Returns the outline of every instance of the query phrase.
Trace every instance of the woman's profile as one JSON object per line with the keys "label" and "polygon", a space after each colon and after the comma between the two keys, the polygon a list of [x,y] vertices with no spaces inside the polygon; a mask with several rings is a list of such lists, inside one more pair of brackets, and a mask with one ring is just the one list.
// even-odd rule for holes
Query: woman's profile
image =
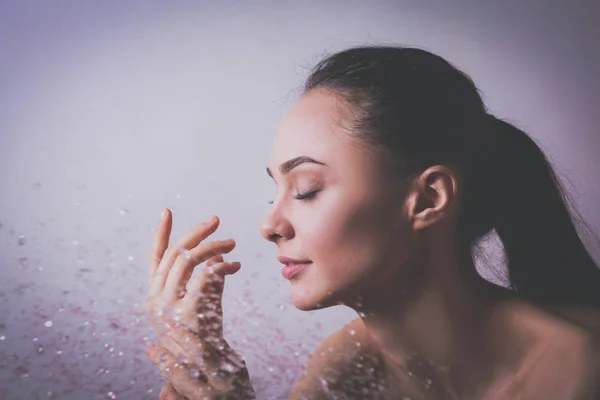
{"label": "woman's profile", "polygon": [[[543,152],[524,131],[490,114],[472,80],[441,57],[421,49],[389,46],[360,46],[329,55],[315,66],[305,84],[302,96],[284,118],[277,133],[267,170],[277,185],[277,194],[260,228],[262,236],[275,244],[294,306],[301,310],[314,310],[342,304],[354,309],[359,317],[329,337],[314,351],[302,376],[289,391],[291,399],[600,399],[600,270],[580,238],[571,214],[571,205]],[[150,346],[148,355],[170,382],[161,390],[161,398],[255,398],[245,363],[223,338],[221,299],[225,276],[239,271],[240,263],[224,262],[221,256],[235,247],[234,241],[207,241],[218,226],[218,218],[198,226],[169,247],[172,216],[168,209],[157,230],[150,260],[150,289],[145,308],[161,339],[161,346]],[[474,254],[478,244],[491,232],[496,232],[504,247],[510,289],[483,280],[475,269]],[[188,283],[195,267],[205,260],[208,264]]]}

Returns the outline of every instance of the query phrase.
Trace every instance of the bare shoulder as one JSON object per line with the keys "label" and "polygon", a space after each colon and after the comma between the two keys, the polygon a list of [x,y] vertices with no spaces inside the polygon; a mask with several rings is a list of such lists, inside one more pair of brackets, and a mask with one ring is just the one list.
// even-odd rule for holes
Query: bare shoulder
{"label": "bare shoulder", "polygon": [[308,360],[301,377],[294,385],[290,393],[290,399],[322,399],[339,398],[384,398],[376,394],[385,390],[385,371],[383,362],[376,349],[372,344],[361,320],[358,318],[326,338],[314,351]]}
{"label": "bare shoulder", "polygon": [[539,360],[537,364],[536,372],[532,373],[530,389],[537,394],[548,391],[546,398],[566,398],[582,400],[600,399],[600,310],[592,307],[554,305],[544,308],[548,313],[542,314],[538,320],[538,328],[543,338]]}
{"label": "bare shoulder", "polygon": [[600,398],[600,342],[596,336],[579,332],[574,334],[570,333],[556,337],[556,343],[540,356],[537,362],[537,367],[528,378],[528,390],[539,398],[556,399],[596,400]]}
{"label": "bare shoulder", "polygon": [[567,305],[555,305],[548,308],[562,318],[585,329],[598,336],[600,336],[600,308],[589,306]]}

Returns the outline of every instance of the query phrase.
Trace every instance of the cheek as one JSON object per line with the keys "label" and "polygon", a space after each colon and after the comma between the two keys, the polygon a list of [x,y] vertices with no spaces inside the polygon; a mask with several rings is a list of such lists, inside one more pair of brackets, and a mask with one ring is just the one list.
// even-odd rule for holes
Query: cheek
{"label": "cheek", "polygon": [[314,261],[320,265],[319,274],[338,281],[343,276],[351,280],[380,264],[388,250],[392,241],[391,226],[391,219],[383,212],[381,204],[374,204],[360,207],[338,206],[318,220],[312,228],[311,234],[307,239],[307,250]]}

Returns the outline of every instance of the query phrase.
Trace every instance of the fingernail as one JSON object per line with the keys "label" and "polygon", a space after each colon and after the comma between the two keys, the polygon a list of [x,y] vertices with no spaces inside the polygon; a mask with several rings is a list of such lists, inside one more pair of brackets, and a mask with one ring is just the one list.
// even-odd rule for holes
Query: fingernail
{"label": "fingernail", "polygon": [[167,215],[167,209],[164,209],[161,215],[161,218],[160,218],[162,222],[166,217]]}
{"label": "fingernail", "polygon": [[206,224],[213,222],[215,217],[213,216],[212,216],[203,223],[207,223]]}

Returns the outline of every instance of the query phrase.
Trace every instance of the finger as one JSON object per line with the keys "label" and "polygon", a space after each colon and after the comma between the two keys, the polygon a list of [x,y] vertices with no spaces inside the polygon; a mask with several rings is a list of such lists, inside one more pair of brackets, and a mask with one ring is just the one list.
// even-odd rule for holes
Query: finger
{"label": "finger", "polygon": [[171,212],[168,208],[164,210],[165,216],[158,222],[152,246],[151,247],[149,259],[149,270],[150,284],[151,286],[158,267],[166,249],[167,249],[172,227],[172,219]]}
{"label": "finger", "polygon": [[218,218],[214,216],[208,220],[200,224],[188,232],[172,246],[166,249],[157,268],[156,273],[150,288],[151,292],[156,293],[163,289],[169,272],[176,259],[180,254],[180,249],[184,249],[188,250],[194,248],[203,240],[213,233],[217,228],[220,222]]}
{"label": "finger", "polygon": [[186,398],[178,393],[170,382],[167,382],[161,389],[159,393],[159,400],[186,400]]}
{"label": "finger", "polygon": [[208,395],[212,390],[209,384],[202,382],[195,378],[191,369],[185,365],[178,362],[174,356],[166,349],[160,346],[152,345],[147,347],[147,354],[152,363],[156,365],[164,376],[178,393],[190,398],[195,398],[200,395]]}
{"label": "finger", "polygon": [[225,276],[234,274],[240,270],[241,266],[241,262],[229,262],[223,261],[201,269],[197,270],[196,274],[189,284],[188,287],[188,294],[184,300],[190,300],[195,301],[209,293],[211,294],[216,293],[222,296],[222,292]]}
{"label": "finger", "polygon": [[236,245],[234,239],[228,239],[199,244],[199,245],[192,249],[179,255],[168,274],[166,282],[163,291],[169,296],[173,298],[179,298],[181,290],[185,289],[190,278],[193,273],[195,266],[207,260],[217,254],[228,253],[232,251]]}
{"label": "finger", "polygon": [[213,343],[213,337],[221,338],[223,334],[222,317],[222,302],[225,276],[236,273],[241,267],[241,263],[237,262],[222,262],[198,270],[196,275],[192,280],[188,286],[188,292],[183,301],[185,309],[191,309],[196,310],[198,318],[202,319],[205,330],[205,334],[208,335],[209,342]]}
{"label": "finger", "polygon": [[224,260],[223,256],[220,254],[219,254],[212,257],[206,262],[206,266],[209,266],[215,264],[219,262],[223,262]]}
{"label": "finger", "polygon": [[[229,375],[239,369],[241,364],[236,359],[231,362],[227,359],[223,359],[226,351],[217,353],[213,347],[207,342],[184,328],[178,326],[174,326],[167,335],[180,345],[193,360],[196,365],[201,369],[208,378],[209,382],[213,387],[221,389],[229,387]],[[227,344],[223,340],[222,344]],[[230,350],[228,348],[223,350]]]}

